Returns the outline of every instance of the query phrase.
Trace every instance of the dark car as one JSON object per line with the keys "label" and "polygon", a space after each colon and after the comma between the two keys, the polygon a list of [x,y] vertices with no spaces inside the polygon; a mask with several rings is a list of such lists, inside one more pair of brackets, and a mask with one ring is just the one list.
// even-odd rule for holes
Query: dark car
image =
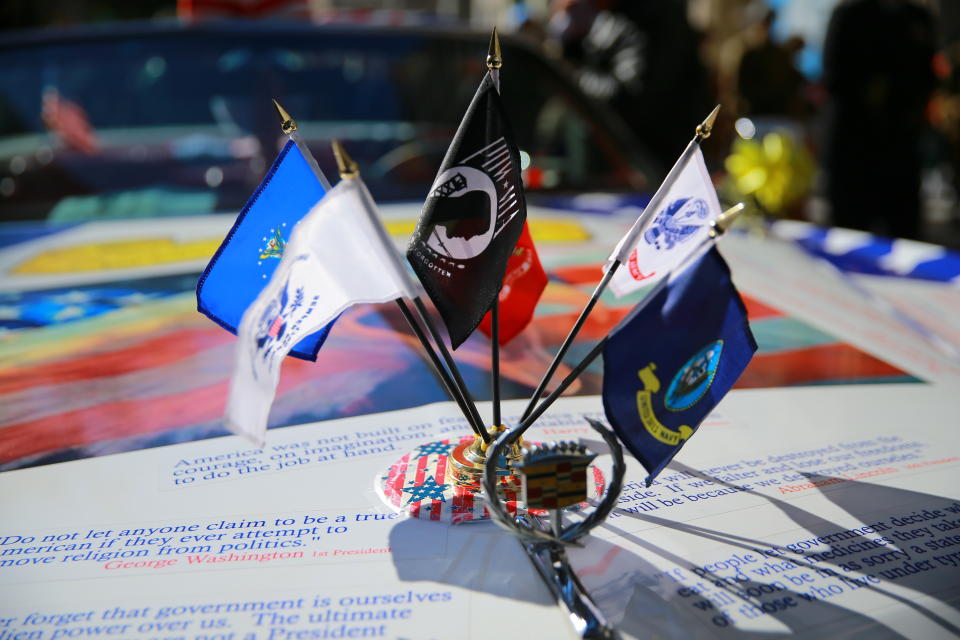
{"label": "dark car", "polygon": [[[3,220],[67,221],[239,211],[260,180],[283,142],[271,98],[276,98],[299,122],[301,130],[328,176],[336,173],[327,142],[341,138],[361,167],[374,196],[380,201],[423,200],[461,116],[485,70],[487,35],[448,28],[382,28],[227,22],[192,25],[154,23],[6,35],[0,48],[0,198]],[[524,41],[505,37],[502,91],[526,165],[525,178],[529,192],[638,191],[648,186],[654,173],[625,126],[611,113],[586,98],[558,69]]]}

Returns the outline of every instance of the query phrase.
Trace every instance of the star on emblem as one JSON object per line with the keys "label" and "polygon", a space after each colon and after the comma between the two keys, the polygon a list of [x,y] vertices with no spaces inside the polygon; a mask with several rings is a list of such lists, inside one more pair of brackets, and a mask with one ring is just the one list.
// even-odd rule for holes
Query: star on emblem
{"label": "star on emblem", "polygon": [[418,446],[419,452],[415,458],[415,459],[431,455],[431,454],[444,455],[448,454],[453,445],[444,443],[439,441],[434,441]]}
{"label": "star on emblem", "polygon": [[402,489],[403,492],[411,493],[411,496],[407,503],[408,504],[416,502],[420,502],[425,499],[438,500],[445,503],[444,492],[449,486],[448,484],[438,484],[433,476],[429,476],[424,480],[422,484],[413,484]]}

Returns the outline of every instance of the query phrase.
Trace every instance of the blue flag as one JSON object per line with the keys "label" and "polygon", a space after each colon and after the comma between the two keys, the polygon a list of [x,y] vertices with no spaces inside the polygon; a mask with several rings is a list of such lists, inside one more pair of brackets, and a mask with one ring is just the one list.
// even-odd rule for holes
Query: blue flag
{"label": "blue flag", "polygon": [[648,471],[647,486],[660,473],[737,380],[757,349],[742,300],[731,282],[729,268],[713,246],[690,266],[627,316],[609,336],[604,348],[603,402],[606,415],[620,439]]}
{"label": "blue flag", "polygon": [[[244,312],[266,285],[280,261],[294,225],[309,212],[325,194],[325,188],[296,144],[291,139],[284,147],[257,189],[245,205],[229,232],[200,277],[197,288],[198,310],[231,333],[236,333]],[[303,359],[314,360],[328,332],[326,328],[299,341],[289,354]]]}

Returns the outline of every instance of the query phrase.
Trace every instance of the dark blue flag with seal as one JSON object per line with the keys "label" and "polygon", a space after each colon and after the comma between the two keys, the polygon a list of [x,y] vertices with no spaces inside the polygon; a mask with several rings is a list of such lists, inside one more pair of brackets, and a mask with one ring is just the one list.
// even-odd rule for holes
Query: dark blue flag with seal
{"label": "dark blue flag with seal", "polygon": [[648,471],[647,486],[662,471],[741,375],[757,348],[748,323],[745,307],[731,280],[729,268],[714,246],[627,316],[609,336],[604,347],[604,372],[602,397],[606,415],[620,439]]}
{"label": "dark blue flag with seal", "polygon": [[[281,259],[293,228],[325,195],[326,189],[294,141],[288,140],[261,183],[240,212],[234,224],[200,277],[197,288],[198,310],[222,327],[235,334],[245,311],[267,284]],[[303,338],[289,354],[305,360],[314,360],[329,331],[323,330]]]}
{"label": "dark blue flag with seal", "polygon": [[520,170],[520,157],[498,92],[489,72],[482,81],[451,143],[423,207],[422,213],[407,250],[407,259],[445,322],[453,348],[457,348],[476,329],[498,295],[509,258],[513,254],[526,220],[526,209]]}

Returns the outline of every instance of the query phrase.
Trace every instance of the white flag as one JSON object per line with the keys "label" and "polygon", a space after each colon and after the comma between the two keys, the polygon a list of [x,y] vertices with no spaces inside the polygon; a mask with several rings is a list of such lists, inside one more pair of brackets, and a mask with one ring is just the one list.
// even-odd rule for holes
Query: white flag
{"label": "white flag", "polygon": [[680,264],[710,234],[712,222],[722,213],[717,195],[708,173],[698,144],[691,142],[635,224],[619,243],[610,257],[606,268],[617,258],[623,263],[610,280],[610,288],[617,298],[654,283],[661,279]]}
{"label": "white flag", "polygon": [[226,410],[226,424],[231,431],[249,438],[259,446],[263,445],[269,411],[275,395],[283,358],[301,339],[331,323],[340,313],[353,304],[384,302],[415,295],[414,288],[374,211],[373,201],[360,179],[341,180],[294,228],[280,264],[268,284],[245,312],[239,326],[235,365]]}

